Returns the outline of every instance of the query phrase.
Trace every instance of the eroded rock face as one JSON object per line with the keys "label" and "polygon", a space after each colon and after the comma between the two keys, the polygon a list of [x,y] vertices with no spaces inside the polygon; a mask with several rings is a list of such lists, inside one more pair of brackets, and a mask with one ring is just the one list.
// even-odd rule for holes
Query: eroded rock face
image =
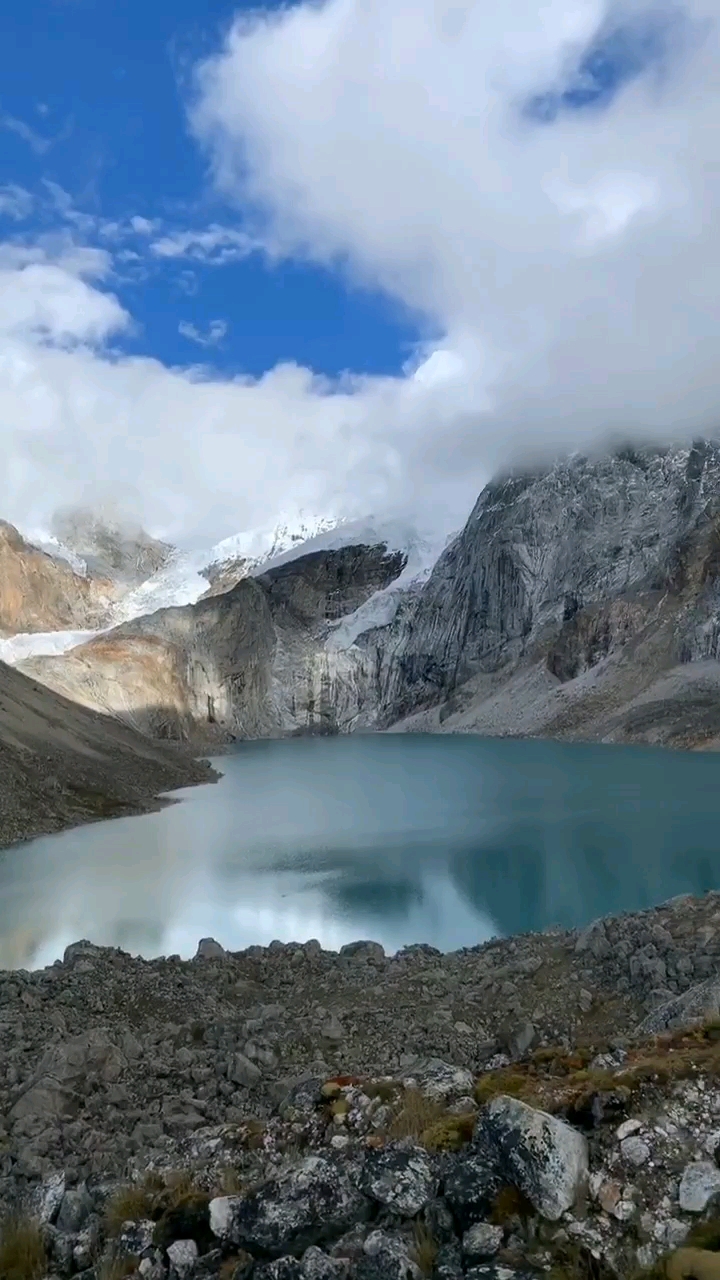
{"label": "eroded rock face", "polygon": [[77,701],[130,718],[157,737],[256,738],[299,732],[328,734],[346,731],[376,716],[377,700],[362,654],[329,650],[324,644],[336,622],[399,577],[406,558],[379,545],[313,553],[254,578],[244,578],[232,590],[200,600],[196,605],[163,610],[119,627],[60,658],[38,658],[22,664],[23,670]]}
{"label": "eroded rock face", "polygon": [[295,733],[332,733],[374,728],[528,735],[691,745],[720,743],[720,447],[702,441],[692,447],[628,449],[594,458],[574,457],[542,471],[497,480],[485,488],[460,535],[445,549],[426,583],[397,591],[392,608],[363,614],[368,599],[397,581],[405,559],[380,547],[354,547],[308,555],[230,587],[242,564],[212,587],[225,593],[124,625],[73,654],[24,664],[35,677],[90,706],[135,718],[155,735],[177,737],[261,737]]}
{"label": "eroded rock face", "polygon": [[46,632],[58,630],[91,630],[106,624],[111,606],[118,593],[115,584],[109,579],[91,578],[75,572],[67,562],[49,555],[28,543],[11,524],[0,520],[0,635],[13,635],[20,632]]}

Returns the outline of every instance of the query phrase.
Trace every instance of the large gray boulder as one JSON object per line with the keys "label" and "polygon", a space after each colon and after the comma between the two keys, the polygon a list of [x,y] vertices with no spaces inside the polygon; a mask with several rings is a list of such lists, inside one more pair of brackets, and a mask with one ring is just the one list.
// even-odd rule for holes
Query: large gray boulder
{"label": "large gray boulder", "polygon": [[482,1115],[473,1139],[472,1147],[486,1156],[496,1175],[504,1183],[512,1185],[522,1192],[541,1216],[552,1221],[558,1220],[576,1201],[587,1179],[588,1167],[588,1149],[585,1137],[563,1121],[511,1097],[501,1095],[489,1104]]}
{"label": "large gray boulder", "polygon": [[344,1232],[370,1216],[371,1203],[351,1178],[349,1168],[331,1158],[313,1155],[278,1173],[251,1195],[222,1197],[212,1200],[210,1206],[210,1224],[212,1233],[225,1243],[244,1246],[251,1252],[277,1258],[287,1254],[298,1254],[312,1245],[321,1245],[337,1238]]}
{"label": "large gray boulder", "polygon": [[714,975],[705,981],[690,988],[680,995],[662,1003],[647,1016],[636,1028],[634,1034],[638,1038],[661,1034],[666,1031],[692,1027],[720,1014],[720,976]]}
{"label": "large gray boulder", "polygon": [[368,1196],[402,1217],[414,1217],[435,1198],[438,1186],[438,1177],[435,1163],[424,1148],[391,1144],[382,1150],[369,1153],[365,1161],[360,1178],[360,1187]]}

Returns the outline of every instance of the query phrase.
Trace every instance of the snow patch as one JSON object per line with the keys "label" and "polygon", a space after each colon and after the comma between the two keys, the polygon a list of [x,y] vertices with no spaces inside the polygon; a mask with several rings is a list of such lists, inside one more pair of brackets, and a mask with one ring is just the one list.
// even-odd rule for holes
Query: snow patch
{"label": "snow patch", "polygon": [[63,654],[93,638],[100,633],[96,631],[58,631],[47,633],[18,633],[11,637],[0,639],[0,660],[12,666],[30,657],[53,656]]}
{"label": "snow patch", "polygon": [[[403,599],[411,590],[420,588],[428,578],[441,553],[457,535],[453,533],[440,540],[436,537],[423,536],[405,527],[403,540],[398,536],[399,528],[395,529],[395,543],[404,542],[403,546],[392,546],[388,539],[388,550],[399,549],[404,550],[407,556],[407,563],[402,573],[388,586],[377,591],[355,611],[334,623],[332,631],[325,644],[327,651],[342,651],[351,648],[356,642],[359,636],[373,629],[390,625]],[[382,538],[374,540],[386,541]]]}

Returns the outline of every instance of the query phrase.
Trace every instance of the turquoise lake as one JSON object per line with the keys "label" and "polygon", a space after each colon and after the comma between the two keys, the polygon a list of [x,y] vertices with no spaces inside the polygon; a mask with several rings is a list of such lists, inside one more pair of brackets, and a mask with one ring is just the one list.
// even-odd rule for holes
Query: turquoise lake
{"label": "turquoise lake", "polygon": [[336,739],[301,739],[244,744],[215,762],[224,775],[217,785],[188,789],[160,813],[85,826],[0,852],[0,968],[44,966],[80,937],[145,955],[194,954],[200,936],[214,936],[229,949],[316,937],[329,949],[361,937],[377,939],[390,951],[413,942],[428,942],[443,950],[475,945],[492,936],[584,923],[602,914],[643,909],[674,896],[720,888],[720,755],[646,749],[448,736],[383,735]]}

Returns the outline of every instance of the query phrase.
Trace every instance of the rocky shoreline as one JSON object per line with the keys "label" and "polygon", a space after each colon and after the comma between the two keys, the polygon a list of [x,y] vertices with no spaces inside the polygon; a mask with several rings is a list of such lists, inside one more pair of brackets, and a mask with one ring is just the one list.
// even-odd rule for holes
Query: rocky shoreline
{"label": "rocky shoreline", "polygon": [[206,938],[192,962],[170,957],[149,961],[80,941],[46,970],[0,973],[0,1277],[4,1280],[119,1280],[131,1274],[154,1280],[470,1280],[518,1280],[544,1275],[604,1280],[642,1273],[709,1280],[720,1271],[720,893],[671,901],[647,912],[597,921],[585,930],[520,936],[444,955],[422,944],[387,957],[378,943],[360,942],[329,953],[316,942],[253,947],[232,954]]}

